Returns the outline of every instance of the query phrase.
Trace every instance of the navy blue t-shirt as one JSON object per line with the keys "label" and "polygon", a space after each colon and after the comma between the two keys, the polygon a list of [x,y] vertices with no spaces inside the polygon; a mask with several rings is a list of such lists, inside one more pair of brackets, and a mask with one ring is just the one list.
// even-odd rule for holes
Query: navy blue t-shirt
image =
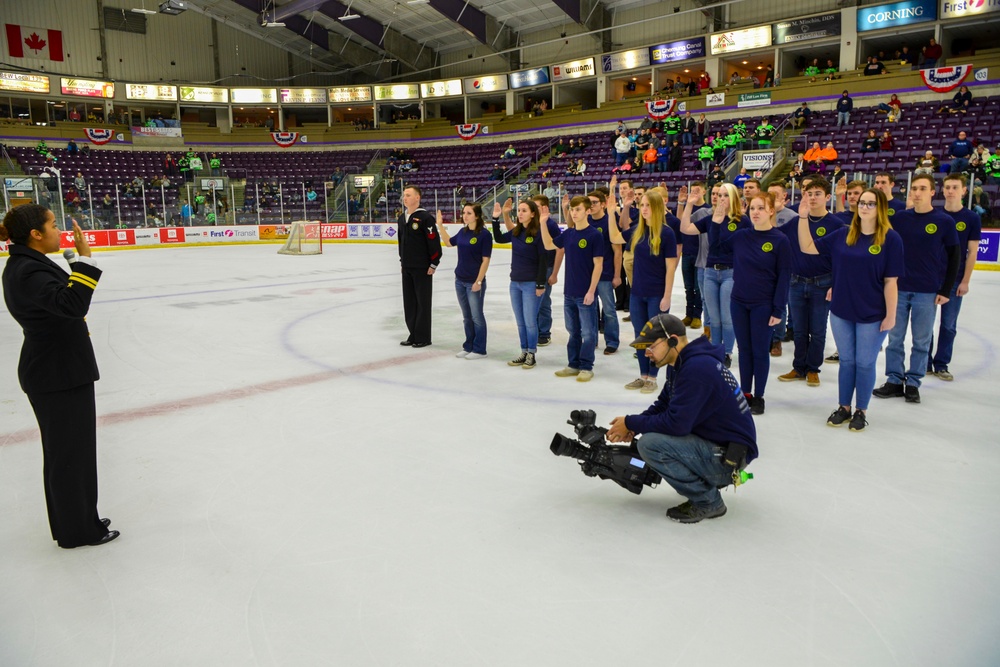
{"label": "navy blue t-shirt", "polygon": [[[548,230],[552,239],[556,238],[563,232],[554,219],[550,217],[546,222]],[[547,267],[553,267],[556,255],[556,251],[546,251],[546,255]]]}
{"label": "navy blue t-shirt", "polygon": [[904,273],[904,247],[900,235],[890,229],[882,246],[873,245],[874,235],[860,235],[854,246],[849,246],[846,241],[849,228],[843,227],[814,242],[821,255],[830,257],[835,272],[830,311],[842,319],[856,323],[868,323],[881,322],[887,315],[884,294],[884,282],[886,278],[900,278]]}
{"label": "navy blue t-shirt", "polygon": [[[684,256],[697,257],[699,251],[700,241],[700,235],[690,235],[680,233],[679,227],[674,230],[682,246],[682,253]],[[692,207],[692,219],[697,211],[705,209],[711,210],[711,204],[705,204]]]}
{"label": "navy blue t-shirt", "polygon": [[[952,217],[956,224],[956,230],[959,241],[960,253],[960,263],[956,281],[956,285],[960,282],[964,274],[968,257],[968,242],[973,241],[981,241],[981,219],[979,215],[970,209],[963,207],[959,210],[954,212],[943,210],[946,214]],[[974,263],[977,258],[973,258]]]}
{"label": "navy blue t-shirt", "polygon": [[787,305],[792,262],[792,249],[788,237],[776,228],[760,232],[753,227],[732,233],[729,243],[733,252],[734,266],[732,300],[745,305],[772,304],[772,316],[781,317]]}
{"label": "navy blue t-shirt", "polygon": [[538,284],[545,281],[545,272],[547,257],[540,232],[532,235],[527,234],[527,229],[522,229],[520,234],[516,235],[511,231],[501,232],[496,236],[498,243],[512,243],[512,251],[510,277],[511,282],[532,282]]}
{"label": "navy blue t-shirt", "polygon": [[919,214],[913,209],[907,209],[896,214],[891,221],[892,227],[902,238],[904,250],[905,274],[898,281],[898,290],[919,293],[936,293],[942,289],[947,266],[947,254],[945,247],[959,244],[955,221],[951,216],[939,210],[933,210],[927,213]]}
{"label": "navy blue t-shirt", "polygon": [[[792,275],[810,279],[832,273],[832,262],[830,257],[822,254],[818,255],[808,255],[802,252],[799,242],[798,231],[799,223],[797,219],[795,222],[784,225],[778,229],[789,238],[792,248]],[[809,229],[814,242],[844,226],[840,218],[834,215],[828,214],[814,221],[810,218]]]}
{"label": "navy blue t-shirt", "polygon": [[894,198],[888,200],[888,205],[889,209],[888,214],[891,222],[894,215],[902,211],[906,210],[905,201],[898,200]]}
{"label": "navy blue t-shirt", "polygon": [[467,227],[463,227],[460,231],[450,237],[452,245],[456,247],[458,259],[455,271],[456,279],[466,282],[475,282],[480,270],[483,258],[491,256],[493,239],[484,226],[478,233],[474,233]]}
{"label": "navy blue t-shirt", "polygon": [[594,258],[604,256],[604,240],[600,231],[593,227],[589,226],[581,230],[574,228],[568,228],[557,238],[553,240],[556,246],[564,249],[564,263],[565,267],[564,296],[583,298],[590,287],[594,266]]}
{"label": "navy blue t-shirt", "polygon": [[[674,232],[666,224],[661,227],[659,253],[653,256],[649,241],[648,233],[636,243],[633,253],[633,281],[630,292],[638,297],[662,297],[665,291],[666,279],[666,258],[677,258],[676,248],[677,244]],[[622,233],[626,243],[625,248],[631,249],[633,237],[638,228],[637,224]]]}
{"label": "navy blue t-shirt", "polygon": [[722,223],[714,223],[710,214],[693,223],[700,232],[707,233],[709,242],[709,252],[707,260],[707,268],[711,268],[717,264],[732,266],[733,260],[731,245],[727,247],[727,241],[732,234],[741,229],[752,227],[751,220],[747,216],[743,215],[737,223],[732,221],[727,217]]}
{"label": "navy blue t-shirt", "polygon": [[610,235],[610,228],[607,212],[605,215],[596,219],[588,215],[588,221],[591,227],[595,228],[602,235],[604,243],[603,253],[604,263],[600,280],[603,281],[612,281],[615,276],[614,265],[614,246],[611,242]]}

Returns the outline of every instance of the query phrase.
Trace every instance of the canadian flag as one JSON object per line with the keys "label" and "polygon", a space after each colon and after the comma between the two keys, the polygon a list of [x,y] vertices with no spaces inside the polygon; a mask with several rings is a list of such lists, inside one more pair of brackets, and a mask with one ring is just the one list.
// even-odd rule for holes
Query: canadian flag
{"label": "canadian flag", "polygon": [[11,24],[5,24],[8,47],[10,57],[17,57],[42,58],[57,61],[64,61],[62,32],[58,30],[50,30]]}

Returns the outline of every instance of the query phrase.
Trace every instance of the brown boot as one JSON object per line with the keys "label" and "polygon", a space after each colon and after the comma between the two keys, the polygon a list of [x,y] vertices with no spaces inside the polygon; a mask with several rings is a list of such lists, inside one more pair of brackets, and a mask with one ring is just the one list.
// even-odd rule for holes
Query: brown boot
{"label": "brown boot", "polygon": [[778,380],[784,382],[789,382],[794,381],[805,380],[806,376],[801,374],[797,371],[793,369],[789,372],[785,374],[778,376]]}
{"label": "brown boot", "polygon": [[806,376],[807,384],[809,386],[815,387],[820,385],[820,381],[819,374],[815,372],[808,372]]}
{"label": "brown boot", "polygon": [[774,341],[771,346],[770,355],[773,357],[778,357],[782,356],[782,345],[781,341]]}
{"label": "brown boot", "polygon": [[711,339],[711,327],[709,326],[705,326],[704,329],[703,336],[707,338]]}

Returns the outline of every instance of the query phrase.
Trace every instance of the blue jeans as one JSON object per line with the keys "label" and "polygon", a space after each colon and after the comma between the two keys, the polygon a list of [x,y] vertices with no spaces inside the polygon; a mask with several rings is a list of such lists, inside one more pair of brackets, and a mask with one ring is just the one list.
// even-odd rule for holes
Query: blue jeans
{"label": "blue jeans", "polygon": [[969,164],[969,160],[965,158],[954,158],[950,163],[949,169],[949,173],[955,174],[956,173],[960,173],[967,170]]}
{"label": "blue jeans", "polygon": [[691,132],[684,132],[682,135],[682,145],[684,146],[693,145],[693,136]]}
{"label": "blue jeans", "polygon": [[512,307],[517,325],[521,350],[525,352],[535,353],[537,349],[538,335],[538,312],[541,298],[536,296],[535,283],[531,281],[511,281],[509,290]]}
{"label": "blue jeans", "polygon": [[711,319],[705,298],[705,273],[706,269],[702,267],[696,267],[698,287],[702,301],[703,309],[702,322],[704,327],[712,327]]}
{"label": "blue jeans", "polygon": [[722,447],[693,434],[682,436],[675,436],[658,433],[645,433],[637,441],[637,447],[643,460],[658,473],[679,494],[698,506],[714,509],[724,504],[718,488],[732,483],[732,468],[722,462],[724,451]]}
{"label": "blue jeans", "polygon": [[963,297],[956,297],[957,281],[951,292],[949,301],[940,307],[941,317],[938,335],[937,352],[933,354],[933,340],[932,338],[929,355],[928,369],[932,368],[935,372],[947,370],[953,355],[954,342],[957,331],[957,320],[961,309]]}
{"label": "blue jeans", "polygon": [[615,159],[616,157],[616,166],[621,166],[628,158],[628,152],[616,152]]}
{"label": "blue jeans", "polygon": [[[662,297],[641,297],[634,294],[630,295],[629,312],[632,325],[636,337],[638,337],[646,323],[661,312],[658,307]],[[641,377],[657,378],[658,369],[645,355],[643,350],[638,350],[637,355]]]}
{"label": "blue jeans", "polygon": [[[552,285],[546,282],[545,292],[541,298],[538,313],[537,321],[539,337],[549,338],[551,336],[552,318],[551,297]],[[552,276],[553,266],[548,266],[546,273],[546,279]]]}
{"label": "blue jeans", "polygon": [[806,283],[796,276],[791,279],[789,302],[791,317],[794,321],[794,344],[793,369],[802,375],[810,372],[819,373],[823,362],[829,307],[826,295],[832,284],[832,276],[820,277],[818,282]]}
{"label": "blue jeans", "polygon": [[584,297],[573,297],[564,295],[564,318],[569,337],[567,345],[568,367],[580,370],[593,370],[598,332],[598,309],[596,301],[588,306],[584,304]]}
{"label": "blue jeans", "polygon": [[620,346],[620,329],[616,309],[616,298],[614,293],[614,289],[610,280],[600,280],[597,287],[596,296],[600,301],[603,320],[605,344],[607,348],[616,349]]}
{"label": "blue jeans", "polygon": [[[889,333],[885,364],[888,383],[903,384],[919,388],[926,371],[927,361],[933,335],[933,326],[936,313],[935,298],[937,294],[899,291],[898,296],[895,326]],[[908,326],[912,323],[911,335],[912,341],[909,368],[905,370],[905,340]]]}
{"label": "blue jeans", "polygon": [[691,255],[682,255],[681,265],[683,281],[685,289],[686,303],[685,317],[697,318],[700,319],[702,312],[702,301],[698,278],[698,271],[695,265],[696,258]]}
{"label": "blue jeans", "polygon": [[842,125],[850,125],[850,112],[837,112],[837,121],[836,126],[839,127]]}
{"label": "blue jeans", "polygon": [[465,341],[462,348],[466,351],[481,354],[486,354],[487,335],[487,327],[484,312],[483,305],[486,288],[486,279],[482,281],[481,288],[478,292],[472,290],[474,282],[467,282],[456,279],[455,285],[458,301],[462,312],[465,335]]}
{"label": "blue jeans", "polygon": [[733,328],[730,304],[730,299],[733,286],[733,269],[718,270],[706,267],[703,296],[706,309],[710,315],[711,323],[711,342],[716,345],[720,344],[724,345],[726,354],[731,356],[735,343],[735,333]]}
{"label": "blue jeans", "polygon": [[840,357],[839,368],[839,405],[848,407],[852,406],[852,398],[856,398],[856,409],[867,410],[876,381],[876,364],[879,351],[889,332],[880,332],[881,322],[869,323],[857,323],[842,319],[831,313],[830,324]]}

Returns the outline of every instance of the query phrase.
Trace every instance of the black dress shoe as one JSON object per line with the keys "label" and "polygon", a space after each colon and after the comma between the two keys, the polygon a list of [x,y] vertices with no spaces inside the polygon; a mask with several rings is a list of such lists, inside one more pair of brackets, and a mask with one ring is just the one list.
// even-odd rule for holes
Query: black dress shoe
{"label": "black dress shoe", "polygon": [[100,546],[116,539],[120,534],[120,532],[116,530],[111,530],[96,541],[86,544],[81,545],[65,546],[61,544],[59,546],[62,548],[71,549],[80,546]]}
{"label": "black dress shoe", "polygon": [[413,341],[411,339],[407,339],[399,342],[401,343],[398,343],[402,346],[410,346],[414,345]]}
{"label": "black dress shoe", "polygon": [[411,344],[413,348],[422,348],[431,345],[431,342],[415,342]]}
{"label": "black dress shoe", "polygon": [[111,522],[112,521],[108,518],[104,518],[100,519],[101,523],[106,527],[110,526]]}

